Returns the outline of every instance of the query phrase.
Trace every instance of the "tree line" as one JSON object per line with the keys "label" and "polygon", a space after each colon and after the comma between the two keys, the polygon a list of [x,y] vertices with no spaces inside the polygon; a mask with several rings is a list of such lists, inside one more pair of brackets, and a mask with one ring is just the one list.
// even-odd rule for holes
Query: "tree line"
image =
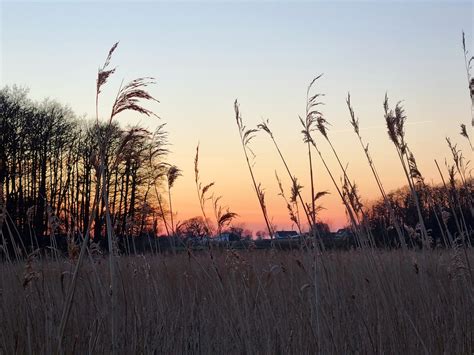
{"label": "tree line", "polygon": [[[168,136],[163,123],[154,132],[138,126],[122,128],[116,121],[105,122],[78,117],[69,107],[49,99],[37,103],[29,98],[27,89],[7,86],[0,90],[0,226],[2,246],[22,245],[28,251],[53,243],[59,235],[76,245],[79,238],[89,233],[95,242],[105,246],[108,214],[114,235],[128,239],[147,234],[155,237],[161,234],[194,237],[210,236],[213,232],[212,223],[205,214],[205,201],[211,199],[208,194],[214,183],[204,184],[199,181],[199,146],[196,152],[195,165],[196,185],[203,215],[180,223],[175,223],[171,206],[171,189],[180,172],[177,167],[166,162],[168,151]],[[452,246],[458,236],[466,235],[470,245],[473,234],[472,179],[468,163],[454,143],[447,139],[452,155],[452,162],[439,170],[443,183],[437,186],[427,185],[415,164],[409,169],[413,179],[413,188],[404,187],[389,193],[383,198],[364,207],[356,193],[361,218],[376,246],[400,246],[400,234],[408,245],[421,244],[423,231],[419,221],[418,208],[432,245]],[[216,235],[228,227],[237,214],[218,206],[219,199],[212,196],[217,228]],[[322,221],[317,221],[317,234],[327,240],[331,234]],[[294,189],[292,201],[296,201],[298,189]],[[412,188],[416,192],[418,203],[414,201]],[[393,229],[398,223],[402,231]]]}
{"label": "tree line", "polygon": [[[16,238],[20,243],[38,247],[41,238],[56,235],[66,235],[75,236],[86,233],[88,226],[92,225],[91,234],[96,242],[104,238],[105,228],[105,199],[94,198],[99,189],[98,166],[101,143],[107,137],[106,147],[103,157],[105,184],[114,231],[118,235],[136,235],[146,231],[158,234],[161,224],[160,213],[169,213],[166,201],[161,197],[170,165],[166,163],[168,136],[162,124],[153,132],[138,126],[123,128],[116,123],[103,123],[78,117],[70,108],[52,100],[34,102],[29,98],[27,89],[13,86],[0,89],[0,179],[1,225],[3,245],[8,244],[8,237]],[[93,216],[93,203],[97,200],[99,205]],[[160,198],[161,212],[154,208]]]}

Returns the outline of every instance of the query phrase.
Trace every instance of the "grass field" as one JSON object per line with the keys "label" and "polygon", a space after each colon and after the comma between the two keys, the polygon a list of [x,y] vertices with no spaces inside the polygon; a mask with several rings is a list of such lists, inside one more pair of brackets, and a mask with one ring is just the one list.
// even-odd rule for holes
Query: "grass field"
{"label": "grass field", "polygon": [[[470,354],[474,351],[474,296],[472,279],[466,263],[474,264],[474,252],[457,249],[448,251],[356,251],[328,253],[266,250],[184,253],[173,256],[118,257],[117,265],[118,287],[116,317],[117,351],[122,354],[139,353],[248,354],[252,353],[271,354],[343,353]],[[32,353],[53,355],[58,349],[58,326],[74,264],[63,260],[58,262],[31,258],[26,264],[1,264],[0,278],[0,354]],[[63,349],[67,354],[112,353],[110,319],[111,306],[107,275],[108,261],[101,256],[86,262],[80,272],[69,322],[64,333]]]}

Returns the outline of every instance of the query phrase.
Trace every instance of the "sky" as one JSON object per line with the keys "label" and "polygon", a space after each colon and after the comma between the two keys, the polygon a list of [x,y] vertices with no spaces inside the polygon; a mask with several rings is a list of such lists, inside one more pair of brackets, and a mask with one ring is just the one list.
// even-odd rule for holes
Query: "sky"
{"label": "sky", "polygon": [[[428,183],[439,181],[434,159],[442,162],[450,155],[444,137],[451,137],[467,155],[471,155],[467,142],[459,134],[459,123],[469,125],[471,112],[461,41],[462,30],[466,33],[467,46],[474,51],[474,2],[434,1],[325,2],[317,1],[136,2],[86,1],[29,2],[0,0],[0,86],[13,84],[27,86],[33,99],[53,98],[68,105],[79,115],[95,116],[95,83],[97,71],[113,43],[120,41],[111,63],[118,69],[104,90],[100,105],[100,115],[106,117],[121,81],[143,76],[154,76],[158,83],[149,91],[161,102],[147,106],[160,115],[160,120],[126,113],[118,118],[123,127],[138,123],[150,129],[165,122],[172,145],[169,160],[183,170],[183,175],[175,184],[173,205],[180,220],[199,215],[199,206],[194,179],[194,157],[196,146],[200,142],[200,169],[203,182],[215,181],[214,191],[231,210],[239,214],[237,223],[254,231],[264,229],[264,223],[240,144],[233,108],[234,99],[238,99],[245,124],[251,128],[267,118],[292,171],[304,187],[302,195],[308,199],[310,189],[306,148],[303,143],[298,115],[304,115],[307,85],[316,75],[324,73],[314,90],[325,94],[322,112],[329,123],[329,136],[348,170],[349,177],[356,181],[366,205],[380,197],[357,138],[351,128],[345,99],[349,91],[360,123],[362,137],[368,143],[385,188],[390,190],[404,185],[403,172],[386,132],[382,103],[386,92],[392,104],[402,100],[407,114],[407,140]],[[268,136],[261,132],[252,143],[255,176],[265,189],[268,212],[277,229],[292,229],[284,203],[279,194],[275,171],[279,174],[289,195],[290,181]],[[314,157],[316,191],[330,191],[320,202],[324,208],[319,217],[334,230],[347,224],[342,204],[319,159]],[[341,175],[328,147],[319,135],[314,135],[338,180]]]}

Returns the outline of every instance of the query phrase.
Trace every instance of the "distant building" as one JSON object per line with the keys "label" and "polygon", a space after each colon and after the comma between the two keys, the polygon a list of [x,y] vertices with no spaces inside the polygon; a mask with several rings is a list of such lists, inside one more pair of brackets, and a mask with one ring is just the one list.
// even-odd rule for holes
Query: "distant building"
{"label": "distant building", "polygon": [[347,228],[340,228],[342,229],[338,229],[338,230],[335,234],[334,232],[334,237],[338,239],[346,238],[350,238],[352,234],[351,230]]}
{"label": "distant building", "polygon": [[274,234],[275,239],[289,239],[298,237],[300,235],[295,231],[276,231]]}

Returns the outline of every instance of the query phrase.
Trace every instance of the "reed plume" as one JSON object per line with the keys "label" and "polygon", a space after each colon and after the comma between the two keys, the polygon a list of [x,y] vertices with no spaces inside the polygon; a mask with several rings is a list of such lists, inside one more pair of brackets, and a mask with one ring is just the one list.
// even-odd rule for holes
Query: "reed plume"
{"label": "reed plume", "polygon": [[389,109],[388,96],[386,93],[383,105],[385,114],[384,117],[386,122],[387,130],[390,139],[394,145],[407,180],[413,201],[416,207],[418,218],[418,222],[420,227],[422,238],[425,244],[427,244],[429,236],[425,226],[420,203],[413,179],[416,178],[419,182],[420,176],[418,169],[414,169],[417,164],[413,164],[414,160],[413,154],[409,150],[405,138],[405,124],[407,117],[400,102],[397,103],[394,110]]}
{"label": "reed plume", "polygon": [[380,178],[374,162],[371,156],[369,149],[369,143],[365,144],[360,134],[359,119],[355,114],[354,110],[351,103],[351,97],[349,92],[346,101],[350,116],[350,122],[352,126],[366,157],[371,170],[383,199],[386,207],[389,212],[391,220],[396,230],[400,244],[401,244],[402,248],[406,248],[406,244],[404,235],[398,219],[393,208],[391,203],[383,186],[382,182]]}
{"label": "reed plume", "polygon": [[451,139],[448,137],[446,137],[446,141],[451,152],[454,163],[461,179],[462,185],[466,185],[467,181],[466,174],[467,167],[465,164],[465,160],[462,152],[459,148],[458,150],[457,144],[452,143]]}
{"label": "reed plume", "polygon": [[147,116],[154,116],[160,118],[152,111],[145,108],[140,104],[140,100],[146,100],[160,102],[156,99],[145,90],[147,86],[156,84],[153,77],[144,77],[142,78],[138,78],[131,81],[124,86],[120,88],[112,108],[109,120],[110,123],[116,115],[124,111],[134,111]]}
{"label": "reed plume", "polygon": [[111,48],[102,67],[98,68],[98,74],[96,82],[96,124],[98,124],[99,116],[98,110],[99,104],[98,106],[99,100],[99,95],[101,92],[101,88],[107,81],[110,76],[116,72],[116,68],[108,69],[113,54],[117,47],[119,42],[116,42]]}
{"label": "reed plume", "polygon": [[290,199],[287,198],[285,193],[283,187],[282,183],[276,171],[275,170],[275,175],[278,185],[280,192],[278,195],[282,197],[285,202],[289,215],[290,219],[297,227],[299,232],[302,233],[302,230],[300,222],[299,215],[297,207],[297,191],[300,189],[295,189],[295,184],[293,183],[292,191],[292,195]]}
{"label": "reed plume", "polygon": [[461,130],[460,134],[467,139],[470,146],[472,151],[474,151],[474,148],[469,135],[467,132],[466,126],[465,124],[461,124],[460,126]]}
{"label": "reed plume", "polygon": [[231,211],[228,207],[224,208],[219,203],[222,198],[222,196],[215,197],[213,196],[210,198],[212,199],[215,218],[216,220],[217,228],[216,232],[219,236],[225,228],[230,226],[231,222],[239,215]]}
{"label": "reed plume", "polygon": [[181,170],[176,166],[175,165],[171,165],[168,169],[166,175],[168,187],[168,191],[169,203],[170,213],[171,229],[173,236],[176,232],[174,224],[173,213],[172,205],[171,190],[174,185],[175,182],[179,176],[182,176]]}

